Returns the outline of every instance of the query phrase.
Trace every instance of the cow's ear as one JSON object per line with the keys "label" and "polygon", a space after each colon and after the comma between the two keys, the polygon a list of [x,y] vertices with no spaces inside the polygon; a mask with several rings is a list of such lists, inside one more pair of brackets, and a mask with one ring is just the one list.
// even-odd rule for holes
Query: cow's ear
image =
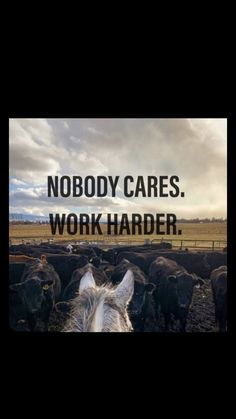
{"label": "cow's ear", "polygon": [[134,290],[134,276],[132,271],[131,270],[127,270],[127,271],[121,282],[117,287],[114,294],[115,300],[118,306],[125,308],[132,298]]}
{"label": "cow's ear", "polygon": [[19,292],[24,289],[24,282],[20,283],[18,283],[10,285],[10,290],[14,291],[15,292]]}
{"label": "cow's ear", "polygon": [[176,276],[174,275],[169,275],[168,277],[168,281],[170,281],[172,283],[176,284],[178,280]]}
{"label": "cow's ear", "polygon": [[79,294],[85,290],[86,289],[91,288],[95,288],[96,285],[95,282],[93,275],[91,271],[89,271],[85,273],[81,279],[79,289]]}
{"label": "cow's ear", "polygon": [[153,294],[151,293],[155,290],[156,286],[152,283],[147,283],[149,284],[145,284],[145,291],[146,291],[151,294]]}

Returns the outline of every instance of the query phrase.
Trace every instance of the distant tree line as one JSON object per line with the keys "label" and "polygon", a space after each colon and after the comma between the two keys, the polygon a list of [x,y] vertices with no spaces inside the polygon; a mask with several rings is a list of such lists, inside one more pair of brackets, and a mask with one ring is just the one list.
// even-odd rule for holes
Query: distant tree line
{"label": "distant tree line", "polygon": [[[222,218],[224,217],[217,218],[214,217],[210,218],[198,218],[188,219],[180,218],[178,219],[178,223],[218,223],[227,222],[227,218]],[[36,225],[34,224],[41,225],[45,225],[49,224],[49,221],[47,220],[38,220],[34,221],[24,220],[26,221],[20,220],[11,220],[9,221],[11,225]]]}
{"label": "distant tree line", "polygon": [[23,221],[22,219],[22,221],[18,220],[9,220],[9,223],[12,225],[36,225],[34,224],[40,225],[45,224],[49,224],[49,221],[48,220],[44,221],[31,221],[27,220]]}
{"label": "distant tree line", "polygon": [[219,223],[223,222],[227,222],[227,218],[222,218],[224,217],[217,218],[213,217],[211,218],[197,218],[189,219],[179,218],[178,221],[180,223],[209,223],[213,222],[214,223],[219,222]]}

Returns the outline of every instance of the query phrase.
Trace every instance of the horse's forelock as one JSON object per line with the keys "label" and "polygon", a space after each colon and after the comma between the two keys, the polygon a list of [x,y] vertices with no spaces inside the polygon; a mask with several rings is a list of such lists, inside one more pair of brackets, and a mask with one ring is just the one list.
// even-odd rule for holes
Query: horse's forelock
{"label": "horse's forelock", "polygon": [[128,331],[132,330],[132,326],[129,320],[127,312],[125,310],[121,310],[115,303],[114,297],[114,288],[110,285],[103,285],[105,286],[85,289],[81,294],[77,294],[76,298],[72,302],[71,317],[64,331],[96,332],[103,331]]}

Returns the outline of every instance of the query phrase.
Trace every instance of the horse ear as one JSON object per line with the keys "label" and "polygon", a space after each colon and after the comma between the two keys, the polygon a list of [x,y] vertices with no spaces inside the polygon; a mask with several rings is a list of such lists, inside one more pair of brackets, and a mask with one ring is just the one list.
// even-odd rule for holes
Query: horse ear
{"label": "horse ear", "polygon": [[132,271],[131,270],[127,270],[127,271],[121,282],[118,286],[115,291],[115,300],[118,306],[125,307],[126,307],[132,298],[134,290],[134,276]]}
{"label": "horse ear", "polygon": [[89,271],[85,273],[81,279],[79,289],[79,294],[81,294],[85,289],[90,288],[95,288],[96,285],[95,282],[93,275],[91,271]]}

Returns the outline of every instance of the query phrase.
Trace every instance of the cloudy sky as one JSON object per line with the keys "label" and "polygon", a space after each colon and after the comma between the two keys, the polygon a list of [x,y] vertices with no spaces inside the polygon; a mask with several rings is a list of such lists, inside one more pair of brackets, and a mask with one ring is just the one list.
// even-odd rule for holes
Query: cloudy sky
{"label": "cloudy sky", "polygon": [[[207,217],[226,217],[227,207],[227,176],[227,119],[10,119],[10,212],[48,216],[49,212],[102,213],[142,213],[174,212],[178,218]],[[48,175],[68,176],[79,175],[83,177],[90,175],[120,176],[119,186],[122,186],[123,176],[174,175],[180,176],[180,189],[185,192],[185,198],[124,198],[121,188],[116,197],[96,198],[47,198],[47,179]]]}

